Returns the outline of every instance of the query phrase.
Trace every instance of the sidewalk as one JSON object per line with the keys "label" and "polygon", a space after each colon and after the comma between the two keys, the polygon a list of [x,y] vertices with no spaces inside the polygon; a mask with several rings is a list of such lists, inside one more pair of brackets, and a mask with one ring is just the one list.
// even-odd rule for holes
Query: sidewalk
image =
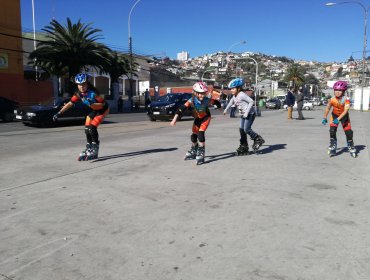
{"label": "sidewalk", "polygon": [[70,155],[77,155],[85,138],[81,130],[62,131],[61,127],[43,135],[28,135],[27,142],[32,149],[23,148],[25,139],[8,133],[12,143],[2,143],[2,158],[8,161],[0,171],[0,279],[55,280],[69,279],[160,280],[370,280],[369,197],[370,175],[370,113],[350,111],[355,143],[359,150],[359,155],[355,160],[346,151],[345,136],[342,129],[338,128],[338,156],[330,158],[327,154],[330,127],[321,125],[323,107],[312,111],[304,111],[305,121],[287,120],[287,111],[263,111],[261,117],[256,118],[253,128],[267,140],[260,153],[242,157],[232,156],[239,143],[238,120],[212,112],[213,118],[206,134],[206,164],[197,167],[193,161],[184,161],[183,157],[190,145],[191,121],[181,121],[174,127],[170,127],[168,122],[151,122],[103,124],[99,131],[101,139],[100,158],[97,162],[78,162]]}

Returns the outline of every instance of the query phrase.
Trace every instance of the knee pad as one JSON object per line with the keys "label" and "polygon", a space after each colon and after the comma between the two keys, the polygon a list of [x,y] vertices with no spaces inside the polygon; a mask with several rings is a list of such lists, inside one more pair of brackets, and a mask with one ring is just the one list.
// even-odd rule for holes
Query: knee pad
{"label": "knee pad", "polygon": [[92,137],[90,132],[90,128],[89,126],[85,126],[85,132],[87,140],[87,143],[91,143],[92,141]]}
{"label": "knee pad", "polygon": [[351,140],[353,139],[353,132],[350,128],[349,130],[344,131],[348,142],[348,140]]}
{"label": "knee pad", "polygon": [[205,142],[205,132],[204,131],[200,131],[199,130],[198,135],[199,142]]}
{"label": "knee pad", "polygon": [[192,134],[191,137],[191,142],[193,143],[197,143],[198,139],[198,138],[197,134]]}
{"label": "knee pad", "polygon": [[97,127],[92,125],[90,125],[89,128],[90,134],[92,138],[92,141],[96,143],[99,143],[99,135],[97,129]]}
{"label": "knee pad", "polygon": [[330,127],[329,131],[330,133],[330,138],[336,139],[336,137],[337,127],[331,126]]}

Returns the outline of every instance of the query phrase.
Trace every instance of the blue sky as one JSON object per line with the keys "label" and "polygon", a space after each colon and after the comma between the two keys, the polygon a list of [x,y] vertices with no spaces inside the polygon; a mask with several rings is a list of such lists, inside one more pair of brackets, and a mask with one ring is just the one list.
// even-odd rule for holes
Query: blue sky
{"label": "blue sky", "polygon": [[[251,51],[264,53],[270,55],[284,56],[295,59],[312,60],[323,62],[346,61],[350,55],[359,60],[362,56],[364,32],[364,10],[356,4],[344,4],[331,7],[324,6],[327,1],[315,0],[188,0],[141,0],[134,9],[131,15],[131,32],[134,52],[150,55],[164,55],[175,58],[178,52],[188,51],[191,57],[227,50],[235,43],[245,40],[246,44],[235,45],[231,50],[235,52]],[[103,1],[93,0],[34,0],[35,8],[36,30],[40,30],[54,18],[64,25],[68,16],[74,23],[80,19],[84,23],[91,23],[94,28],[101,29],[102,42],[113,48],[118,48],[124,51],[128,51],[128,15],[136,0],[107,0]],[[21,0],[22,29],[32,31],[32,0]],[[370,1],[363,1],[364,7],[370,5]]]}

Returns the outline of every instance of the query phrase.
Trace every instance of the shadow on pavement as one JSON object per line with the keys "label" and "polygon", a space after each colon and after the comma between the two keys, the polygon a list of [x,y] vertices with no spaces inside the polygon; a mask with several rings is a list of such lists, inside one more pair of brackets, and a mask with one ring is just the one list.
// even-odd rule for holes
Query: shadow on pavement
{"label": "shadow on pavement", "polygon": [[270,153],[276,150],[287,149],[285,148],[286,144],[275,144],[273,145],[264,145],[261,147],[267,146],[268,146],[268,147],[261,149],[259,149],[257,153],[260,154],[265,154]]}
{"label": "shadow on pavement", "polygon": [[293,118],[295,119],[293,120],[307,120],[314,119],[316,118],[304,117],[304,119]]}
{"label": "shadow on pavement", "polygon": [[[349,152],[347,147],[341,147],[343,148],[339,148],[336,153],[336,156],[341,154]],[[358,145],[356,146],[355,144],[355,147],[357,151],[357,155],[359,155],[361,151],[365,149],[367,147],[364,145]]]}
{"label": "shadow on pavement", "polygon": [[149,154],[153,153],[168,152],[177,150],[177,148],[170,148],[166,149],[152,149],[140,151],[126,153],[113,155],[100,157],[96,160],[92,161],[95,162],[103,161],[116,158],[127,157],[131,157],[141,155]]}
{"label": "shadow on pavement", "polygon": [[[202,164],[205,164],[213,162],[220,160],[222,160],[236,156],[236,154],[235,152],[231,152],[229,153],[214,155],[205,156],[205,162]],[[276,150],[286,149],[285,148],[286,144],[277,144],[273,145],[263,145],[265,146],[269,146],[266,148],[258,150],[257,154],[263,154],[270,153]],[[255,154],[251,150],[250,155]]]}
{"label": "shadow on pavement", "polygon": [[232,157],[236,156],[235,155],[235,152],[232,152],[228,153],[216,155],[213,155],[205,156],[205,162],[202,164],[205,164],[220,160],[226,159]]}

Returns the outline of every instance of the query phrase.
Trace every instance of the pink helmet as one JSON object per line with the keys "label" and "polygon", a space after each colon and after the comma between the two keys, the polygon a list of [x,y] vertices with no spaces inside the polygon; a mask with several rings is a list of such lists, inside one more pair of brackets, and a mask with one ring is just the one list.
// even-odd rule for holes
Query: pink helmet
{"label": "pink helmet", "polygon": [[207,85],[203,82],[198,82],[193,85],[193,90],[196,92],[200,93],[204,93],[208,92],[208,88]]}
{"label": "pink helmet", "polygon": [[343,91],[347,90],[347,82],[343,81],[338,81],[334,83],[333,88],[334,90],[338,90]]}

